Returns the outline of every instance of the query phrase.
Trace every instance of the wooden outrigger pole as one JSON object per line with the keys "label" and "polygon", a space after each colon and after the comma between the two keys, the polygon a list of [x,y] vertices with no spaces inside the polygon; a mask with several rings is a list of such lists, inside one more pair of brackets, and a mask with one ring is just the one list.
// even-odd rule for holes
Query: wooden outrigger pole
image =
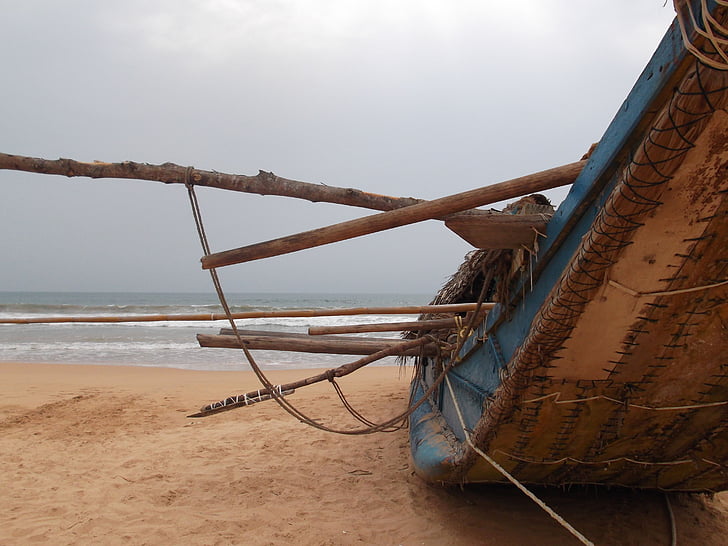
{"label": "wooden outrigger pole", "polygon": [[404,331],[424,331],[456,328],[458,323],[455,318],[447,318],[443,319],[437,319],[389,323],[380,323],[328,326],[312,326],[308,328],[308,334],[312,336],[335,334],[364,333]]}
{"label": "wooden outrigger pole", "polygon": [[232,396],[218,402],[201,407],[200,412],[187,416],[191,418],[202,417],[248,405],[251,398],[261,398],[261,395],[271,398],[285,395],[301,387],[328,380],[332,381],[337,378],[347,375],[377,360],[419,347],[429,342],[428,338],[418,338],[413,340],[405,341],[352,362],[316,375],[289,383],[274,386],[273,392],[265,388],[239,395]]}
{"label": "wooden outrigger pole", "polygon": [[317,202],[327,202],[384,211],[404,207],[424,201],[409,197],[395,197],[371,193],[352,188],[346,188],[287,179],[262,170],[257,175],[251,176],[196,169],[167,162],[158,165],[128,161],[114,163],[104,162],[84,162],[63,158],[54,160],[0,153],[0,169],[4,169],[72,177],[132,179],[154,181],[171,184],[188,182],[195,185],[262,195],[272,195],[297,198]]}
{"label": "wooden outrigger pole", "polygon": [[[389,307],[371,307],[328,309],[303,309],[268,311],[254,311],[231,313],[230,317],[222,313],[199,314],[155,315],[88,316],[77,316],[6,318],[0,319],[0,324],[30,324],[53,323],[113,323],[136,322],[189,321],[215,321],[235,319],[318,317],[335,316],[366,315],[441,313],[464,313],[473,311],[477,308],[477,303],[461,303],[459,304],[411,306]],[[486,303],[481,306],[482,310],[492,308],[493,304]]]}
{"label": "wooden outrigger pole", "polygon": [[323,336],[314,336],[303,333],[238,330],[239,338],[230,330],[223,329],[220,335],[198,334],[197,339],[201,347],[238,349],[244,346],[251,350],[264,350],[326,354],[369,355],[392,347],[396,356],[417,356],[420,350],[424,350],[425,356],[435,356],[438,350],[435,343],[428,344],[416,351],[401,351],[396,347],[401,344],[402,339],[327,335]]}
{"label": "wooden outrigger pole", "polygon": [[[193,185],[253,194],[283,196],[317,202],[325,202],[382,211],[388,211],[426,202],[426,200],[410,197],[397,197],[372,193],[357,189],[287,179],[262,170],[256,175],[252,176],[197,169],[168,162],[157,165],[130,161],[116,162],[85,162],[64,158],[54,160],[41,158],[0,153],[0,169],[12,170],[71,177],[131,179],[161,182],[167,184],[180,184],[189,183]],[[510,224],[514,219],[495,211],[467,210],[456,214],[442,216],[442,220],[460,219],[478,217],[480,221],[491,222],[497,225],[503,222]]]}

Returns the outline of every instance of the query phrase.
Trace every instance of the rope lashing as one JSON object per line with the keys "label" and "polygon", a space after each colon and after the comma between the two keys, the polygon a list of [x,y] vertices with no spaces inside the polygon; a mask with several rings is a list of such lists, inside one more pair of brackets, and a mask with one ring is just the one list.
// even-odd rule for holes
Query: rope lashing
{"label": "rope lashing", "polygon": [[728,280],[721,281],[716,283],[701,286],[665,291],[643,292],[639,292],[610,279],[608,282],[609,285],[634,297],[646,297],[669,296],[702,291],[711,289],[726,285],[728,285]]}
{"label": "rope lashing", "polygon": [[[272,395],[267,392],[262,392],[259,388],[254,396],[248,396],[248,393],[232,396],[211,404],[206,409],[207,413],[212,414],[234,407],[242,407],[251,405],[271,399]],[[295,390],[282,390],[281,385],[274,386],[277,396],[286,396],[292,394]]]}

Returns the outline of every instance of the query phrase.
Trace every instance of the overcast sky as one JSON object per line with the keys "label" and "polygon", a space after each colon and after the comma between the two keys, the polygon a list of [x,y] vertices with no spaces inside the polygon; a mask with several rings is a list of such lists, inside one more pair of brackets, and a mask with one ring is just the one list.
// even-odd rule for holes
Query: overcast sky
{"label": "overcast sky", "polygon": [[[435,198],[575,161],[601,136],[673,20],[673,7],[662,0],[579,1],[395,0],[136,0],[114,1],[0,0],[1,119],[0,152],[44,157],[110,161],[170,162],[232,173],[255,174],[260,168],[288,178],[394,195]],[[0,290],[210,291],[209,275],[199,267],[201,252],[183,186],[142,181],[90,180],[0,171]],[[259,262],[230,266],[220,271],[227,291],[434,292],[453,273],[470,247],[437,222],[430,222]],[[225,250],[371,213],[363,209],[202,189],[199,196],[213,251]],[[549,194],[558,202],[564,191]]]}

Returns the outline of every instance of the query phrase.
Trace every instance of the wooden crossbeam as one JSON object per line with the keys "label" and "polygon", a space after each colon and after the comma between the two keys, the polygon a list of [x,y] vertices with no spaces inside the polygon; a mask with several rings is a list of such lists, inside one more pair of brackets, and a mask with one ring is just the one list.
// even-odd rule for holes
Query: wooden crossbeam
{"label": "wooden crossbeam", "polygon": [[383,332],[404,331],[423,331],[454,328],[456,327],[456,320],[453,318],[440,319],[416,321],[389,323],[379,323],[348,325],[332,326],[313,326],[308,328],[308,334],[315,336],[334,334],[361,333]]}

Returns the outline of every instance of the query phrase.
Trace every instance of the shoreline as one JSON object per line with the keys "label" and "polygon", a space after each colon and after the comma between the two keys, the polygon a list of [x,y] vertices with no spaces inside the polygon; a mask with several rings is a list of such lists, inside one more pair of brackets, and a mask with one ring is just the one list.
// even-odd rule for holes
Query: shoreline
{"label": "shoreline", "polygon": [[[0,482],[5,508],[0,514],[0,544],[19,545],[31,542],[145,544],[174,540],[189,544],[484,544],[569,544],[569,535],[521,493],[511,486],[468,486],[464,488],[443,488],[422,482],[412,471],[406,430],[354,437],[321,432],[299,423],[271,401],[199,419],[185,417],[205,403],[257,388],[257,379],[251,371],[210,371],[114,365],[0,362],[0,459],[5,463]],[[599,544],[668,544],[671,532],[663,493],[574,487],[570,491],[536,488],[537,494],[587,537]],[[380,421],[405,409],[411,368],[381,366],[363,369],[339,381],[350,402],[372,420]],[[679,543],[719,545],[728,531],[728,492],[714,495],[670,495]],[[326,424],[351,425],[330,385],[326,382],[298,390],[289,400]],[[284,382],[311,374],[316,370],[267,371],[274,382]]]}

